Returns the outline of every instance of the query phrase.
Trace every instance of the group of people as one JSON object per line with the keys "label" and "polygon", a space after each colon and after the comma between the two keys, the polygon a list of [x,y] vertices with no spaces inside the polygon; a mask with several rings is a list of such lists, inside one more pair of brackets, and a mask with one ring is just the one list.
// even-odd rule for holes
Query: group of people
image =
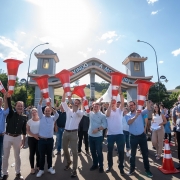
{"label": "group of people", "polygon": [[[92,165],[90,168],[90,172],[98,169],[100,173],[104,172],[102,146],[106,129],[107,129],[107,163],[106,173],[110,172],[113,167],[113,156],[114,144],[116,143],[119,160],[119,164],[118,167],[122,176],[125,175],[124,168],[124,149],[126,144],[126,154],[130,160],[130,167],[128,175],[132,175],[135,171],[136,164],[135,163],[137,149],[140,148],[143,160],[145,171],[148,177],[154,177],[150,170],[150,166],[148,157],[147,132],[150,128],[150,124],[156,123],[159,128],[152,131],[151,137],[153,147],[157,150],[155,155],[157,160],[161,158],[164,136],[166,132],[165,130],[170,126],[164,113],[158,105],[146,100],[146,106],[143,111],[137,110],[136,102],[132,101],[128,102],[128,107],[124,107],[124,98],[120,88],[119,87],[120,102],[113,100],[105,106],[101,107],[101,102],[93,102],[90,112],[85,111],[82,101],[78,99],[73,100],[68,95],[69,107],[65,99],[65,93],[63,94],[60,106],[57,110],[50,105],[50,104],[43,108],[42,107],[43,95],[40,100],[37,108],[31,108],[31,118],[27,120],[27,116],[24,113],[24,103],[21,101],[16,102],[14,111],[11,104],[11,97],[7,92],[4,96],[4,109],[2,106],[3,102],[3,98],[0,98],[0,170],[0,174],[3,180],[8,179],[8,162],[11,146],[13,147],[14,151],[15,163],[16,179],[23,180],[20,169],[21,164],[20,153],[20,149],[24,147],[26,134],[28,135],[29,159],[32,174],[36,173],[36,177],[41,177],[44,173],[45,158],[47,159],[48,171],[51,174],[55,174],[55,170],[52,165],[52,156],[54,143],[53,134],[54,136],[54,131],[57,132],[57,155],[61,154],[62,148],[66,162],[65,171],[68,171],[72,165],[71,177],[77,177],[78,158],[78,154],[81,154],[82,140],[84,137],[86,155],[92,156]],[[180,97],[179,95],[178,101],[179,101],[178,105],[174,107],[172,115],[174,122],[176,125],[176,132],[178,144],[178,157],[180,161]],[[68,149],[69,147],[71,148],[72,160]],[[180,169],[180,163],[179,164],[177,168]],[[35,155],[36,157],[36,164],[35,161]]]}

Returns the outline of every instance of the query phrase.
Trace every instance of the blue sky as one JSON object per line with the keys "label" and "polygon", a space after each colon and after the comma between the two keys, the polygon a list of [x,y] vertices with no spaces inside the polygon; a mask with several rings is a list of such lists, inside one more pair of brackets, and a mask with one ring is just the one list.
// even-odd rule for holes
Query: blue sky
{"label": "blue sky", "polygon": [[[13,57],[25,61],[20,66],[18,74],[20,78],[26,77],[30,51],[37,45],[44,42],[48,42],[51,44],[38,47],[34,52],[41,52],[45,49],[49,48],[58,54],[60,61],[57,65],[57,73],[63,69],[68,69],[80,63],[89,58],[94,57],[98,58],[120,71],[125,73],[125,68],[122,62],[129,54],[135,52],[148,59],[145,63],[146,76],[153,76],[152,82],[157,82],[157,76],[154,50],[147,44],[137,42],[138,39],[148,42],[156,49],[160,76],[165,75],[169,81],[165,84],[168,89],[173,89],[180,84],[179,79],[180,53],[180,26],[179,22],[180,16],[180,1],[174,0],[84,0],[0,0],[0,69],[6,70],[6,64],[2,61],[9,57]],[[37,59],[33,54],[31,61],[31,66],[30,70],[36,69]],[[80,80],[80,84],[89,83],[89,75]],[[96,81],[103,81],[97,78]]]}

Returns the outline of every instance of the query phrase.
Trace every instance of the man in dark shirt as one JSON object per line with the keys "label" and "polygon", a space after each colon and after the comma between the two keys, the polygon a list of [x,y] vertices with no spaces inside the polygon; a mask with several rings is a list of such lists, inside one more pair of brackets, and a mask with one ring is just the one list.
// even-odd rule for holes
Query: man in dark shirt
{"label": "man in dark shirt", "polygon": [[57,152],[56,156],[57,155],[61,154],[62,142],[62,136],[64,131],[66,120],[66,113],[63,108],[61,104],[59,107],[60,110],[57,111],[59,115],[58,120],[57,118],[56,124],[58,129],[57,136]]}
{"label": "man in dark shirt", "polygon": [[90,155],[89,150],[88,134],[89,124],[89,117],[85,116],[83,116],[79,124],[78,131],[78,140],[79,138],[78,143],[78,154],[81,154],[81,150],[83,137],[84,135],[85,146],[85,150],[87,155]]}
{"label": "man in dark shirt", "polygon": [[[8,93],[7,98],[7,100],[9,109],[9,113],[6,120],[7,124],[6,128],[6,132],[4,136],[3,147],[4,154],[3,159],[3,180],[6,180],[8,177],[8,161],[10,153],[11,145],[13,148],[14,152],[15,162],[16,180],[23,180],[23,177],[21,176],[20,169],[21,163],[20,154],[20,150],[24,145],[25,144],[26,128],[27,116],[23,114],[24,108],[24,103],[21,101],[17,101],[15,105],[15,108],[16,112],[14,112],[12,108],[11,103],[10,95]],[[21,135],[23,135],[23,139],[22,141]]]}

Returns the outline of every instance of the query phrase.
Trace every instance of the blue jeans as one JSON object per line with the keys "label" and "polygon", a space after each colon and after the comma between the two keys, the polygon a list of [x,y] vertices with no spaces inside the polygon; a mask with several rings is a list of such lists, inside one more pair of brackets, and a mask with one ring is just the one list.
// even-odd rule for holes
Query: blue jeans
{"label": "blue jeans", "polygon": [[89,136],[89,143],[92,156],[93,162],[93,166],[98,166],[98,162],[99,163],[99,167],[103,167],[103,159],[102,146],[103,136],[97,137],[95,137]]}
{"label": "blue jeans", "polygon": [[61,151],[62,147],[62,137],[64,130],[64,128],[59,128],[58,126],[57,139],[57,150],[58,152]]}
{"label": "blue jeans", "polygon": [[1,176],[2,166],[2,162],[3,148],[3,140],[4,136],[0,136],[0,174]]}
{"label": "blue jeans", "polygon": [[140,134],[142,135],[138,135],[136,136],[131,134],[130,137],[131,152],[130,163],[130,169],[133,170],[135,169],[135,164],[136,152],[138,144],[139,144],[142,154],[143,157],[144,167],[146,171],[149,171],[150,167],[149,166],[148,154],[148,150],[147,141],[145,133]]}
{"label": "blue jeans", "polygon": [[123,131],[125,139],[126,149],[127,151],[130,150],[130,139],[129,132],[127,131]]}
{"label": "blue jeans", "polygon": [[47,158],[48,170],[51,166],[52,168],[52,155],[53,147],[54,139],[52,138],[44,139],[40,138],[38,142],[38,147],[40,158],[39,163],[40,167],[39,165],[40,170],[44,170],[45,160],[45,155],[47,152]]}
{"label": "blue jeans", "polygon": [[125,146],[124,134],[120,134],[116,135],[109,135],[107,136],[108,146],[108,151],[107,156],[108,162],[108,166],[110,169],[113,165],[113,152],[114,144],[116,141],[118,153],[119,159],[119,163],[118,168],[121,170],[123,170],[124,166],[123,167],[124,157],[124,144]]}

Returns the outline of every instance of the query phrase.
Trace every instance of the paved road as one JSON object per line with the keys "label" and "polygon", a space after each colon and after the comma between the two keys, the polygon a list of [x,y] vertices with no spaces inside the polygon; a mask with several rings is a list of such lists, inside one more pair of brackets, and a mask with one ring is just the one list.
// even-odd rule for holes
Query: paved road
{"label": "paved road", "polygon": [[[79,176],[73,179],[86,180],[117,180],[121,179],[128,180],[134,180],[136,179],[141,180],[150,179],[146,177],[144,170],[143,164],[142,157],[139,151],[137,152],[136,165],[136,170],[134,175],[130,176],[126,175],[123,177],[121,176],[119,171],[117,162],[118,162],[117,152],[115,150],[113,156],[113,160],[114,161],[113,170],[109,173],[99,173],[98,170],[92,171],[88,171],[92,164],[92,160],[91,157],[87,156],[83,153],[78,158],[78,168],[77,172]],[[37,179],[46,180],[68,180],[72,179],[70,175],[71,170],[67,171],[62,170],[66,164],[63,154],[61,155],[56,156],[56,154],[53,158],[53,164],[56,171],[56,175],[52,175],[46,172],[47,168],[45,168],[45,172],[43,176],[40,178],[36,178],[36,176],[30,174],[30,167],[28,158],[29,154],[28,147],[25,147],[27,148],[21,150],[21,157],[22,163],[21,167],[22,171],[22,174],[26,180],[33,180]],[[160,160],[156,160],[154,154],[154,150],[152,150],[152,147],[151,142],[148,142],[149,152],[149,158],[151,169],[152,174],[153,173],[154,177],[151,179],[155,180],[169,180],[171,179],[176,180],[180,179],[180,173],[176,174],[169,175],[165,175],[160,171],[156,168],[162,164],[162,159]],[[9,161],[9,180],[14,180],[15,174],[14,166],[12,167],[10,166],[14,163],[13,150],[11,150],[11,155]],[[104,144],[103,142],[104,167],[105,169],[107,166],[107,152],[106,139]],[[176,166],[178,162],[177,155],[177,148],[173,146],[172,148],[171,146],[171,151],[173,158],[174,163]],[[129,160],[125,155],[125,159],[124,163],[125,167],[125,171],[128,172],[129,168]],[[56,152],[56,150],[54,150],[54,155]],[[83,150],[84,148],[84,144],[82,149]]]}

